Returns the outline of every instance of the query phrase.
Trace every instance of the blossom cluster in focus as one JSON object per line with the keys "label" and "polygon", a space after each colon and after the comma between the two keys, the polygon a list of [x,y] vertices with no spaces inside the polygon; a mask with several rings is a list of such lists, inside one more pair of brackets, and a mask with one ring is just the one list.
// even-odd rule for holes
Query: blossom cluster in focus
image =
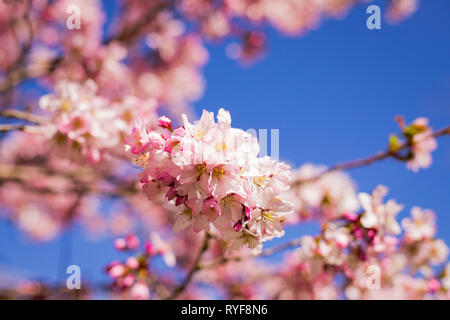
{"label": "blossom cluster in focus", "polygon": [[196,232],[212,229],[217,230],[223,239],[232,242],[232,248],[248,247],[260,251],[262,242],[284,234],[281,224],[291,209],[291,204],[280,196],[288,189],[291,175],[289,166],[268,157],[258,158],[259,146],[257,140],[243,130],[232,128],[230,113],[220,108],[215,122],[213,113],[204,111],[199,121],[193,124],[183,115],[183,126],[174,129],[170,118],[164,117],[159,118],[159,130],[148,131],[141,122],[127,138],[126,149],[136,156],[135,160],[144,170],[140,175],[140,180],[143,184],[144,191],[151,200],[158,193],[164,193],[168,201],[172,201],[181,208],[174,225],[176,231],[192,226]]}

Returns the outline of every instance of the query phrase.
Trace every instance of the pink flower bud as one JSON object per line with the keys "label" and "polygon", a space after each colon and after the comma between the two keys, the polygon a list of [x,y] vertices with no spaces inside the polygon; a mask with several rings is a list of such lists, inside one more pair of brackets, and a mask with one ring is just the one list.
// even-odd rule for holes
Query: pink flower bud
{"label": "pink flower bud", "polygon": [[355,237],[358,239],[361,239],[363,236],[363,230],[361,228],[357,228],[354,232],[355,233]]}
{"label": "pink flower bud", "polygon": [[137,257],[130,257],[126,260],[126,264],[129,268],[133,269],[137,269],[139,267],[139,263],[137,259],[135,258]]}
{"label": "pink flower bud", "polygon": [[134,274],[130,274],[126,276],[123,280],[121,284],[126,287],[128,287],[132,285],[134,283],[135,279],[135,275]]}
{"label": "pink flower bud", "polygon": [[145,245],[145,249],[146,253],[150,256],[152,256],[156,253],[154,247],[151,242],[146,242]]}
{"label": "pink flower bud", "polygon": [[187,196],[178,196],[175,202],[175,205],[178,206],[186,202],[187,198]]}
{"label": "pink flower bud", "polygon": [[172,120],[165,116],[163,116],[158,119],[158,125],[163,128],[168,130],[173,131],[172,124]]}
{"label": "pink flower bud", "polygon": [[368,236],[369,242],[372,242],[375,238],[376,233],[377,233],[375,229],[372,229],[368,230],[368,234],[367,232]]}
{"label": "pink flower bud", "polygon": [[242,227],[242,223],[239,221],[235,223],[233,227],[236,232],[240,231]]}
{"label": "pink flower bud", "polygon": [[173,184],[175,179],[167,173],[162,173],[157,176],[157,178],[158,182],[163,185],[168,186]]}
{"label": "pink flower bud", "polygon": [[119,238],[115,240],[114,245],[117,250],[122,251],[126,249],[127,243],[126,245],[126,240],[122,238]]}
{"label": "pink flower bud", "polygon": [[116,278],[120,277],[124,275],[126,271],[126,268],[121,264],[117,264],[109,268],[108,272],[111,277]]}
{"label": "pink flower bud", "polygon": [[429,279],[427,283],[428,287],[429,290],[433,292],[434,292],[440,289],[441,287],[440,283],[437,279],[433,278],[434,279]]}
{"label": "pink flower bud", "polygon": [[139,243],[140,243],[139,239],[136,235],[132,234],[128,235],[127,234],[126,241],[126,245],[129,250],[135,250],[139,247]]}
{"label": "pink flower bud", "polygon": [[166,192],[166,196],[169,201],[173,199],[177,196],[174,186],[171,186],[167,193]]}
{"label": "pink flower bud", "polygon": [[179,127],[175,129],[173,133],[175,133],[173,134],[180,137],[184,137],[186,133],[186,131],[184,127]]}
{"label": "pink flower bud", "polygon": [[249,207],[245,206],[244,207],[244,212],[245,216],[244,220],[246,221],[250,220],[251,216],[251,211]]}
{"label": "pink flower bud", "polygon": [[135,299],[144,300],[142,299],[147,299],[150,297],[150,293],[148,287],[143,283],[139,282],[135,284],[134,284],[132,288],[130,293],[132,298]]}
{"label": "pink flower bud", "polygon": [[347,212],[344,214],[344,218],[348,220],[353,222],[357,220],[358,219],[358,215],[356,213],[352,212]]}
{"label": "pink flower bud", "polygon": [[357,253],[358,258],[362,261],[366,261],[367,259],[367,253],[365,251],[361,250],[360,249]]}

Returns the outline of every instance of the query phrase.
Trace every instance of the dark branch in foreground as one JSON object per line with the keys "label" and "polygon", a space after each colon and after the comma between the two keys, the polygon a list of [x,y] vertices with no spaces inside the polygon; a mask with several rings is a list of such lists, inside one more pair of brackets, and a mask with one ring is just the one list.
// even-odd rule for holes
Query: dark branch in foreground
{"label": "dark branch in foreground", "polygon": [[200,265],[200,261],[204,253],[205,253],[209,246],[210,235],[206,232],[202,247],[201,248],[190,270],[186,276],[181,284],[177,287],[174,290],[171,294],[167,299],[170,300],[176,299],[187,287],[192,280],[192,279],[196,272],[197,272],[201,269]]}

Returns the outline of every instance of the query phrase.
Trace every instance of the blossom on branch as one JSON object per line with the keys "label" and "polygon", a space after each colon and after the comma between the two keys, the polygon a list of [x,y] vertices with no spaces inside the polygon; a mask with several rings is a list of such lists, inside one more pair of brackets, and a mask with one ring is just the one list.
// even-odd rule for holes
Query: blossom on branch
{"label": "blossom on branch", "polygon": [[144,170],[140,175],[140,180],[144,185],[144,191],[151,200],[159,192],[164,193],[168,200],[181,208],[174,224],[176,232],[190,226],[197,232],[213,229],[217,230],[224,240],[232,242],[231,248],[237,249],[244,245],[259,252],[262,242],[284,234],[281,224],[291,209],[291,204],[280,196],[288,189],[290,181],[290,166],[266,157],[258,158],[259,146],[257,140],[243,130],[232,128],[230,113],[220,108],[215,123],[213,113],[204,111],[199,121],[193,124],[183,115],[183,126],[172,130],[167,117],[160,118],[160,129],[149,131],[140,124],[134,128],[127,140],[126,149],[135,155]]}

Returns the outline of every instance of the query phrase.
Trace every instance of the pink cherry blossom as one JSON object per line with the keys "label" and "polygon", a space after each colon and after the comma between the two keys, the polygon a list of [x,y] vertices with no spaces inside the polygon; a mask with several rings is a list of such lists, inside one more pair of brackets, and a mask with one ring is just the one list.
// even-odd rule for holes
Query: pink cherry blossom
{"label": "pink cherry blossom", "polygon": [[[433,130],[427,118],[420,117],[408,124],[398,116],[401,135],[391,135],[387,149],[368,158],[327,166],[305,163],[293,169],[285,163],[259,154],[259,141],[247,132],[232,126],[231,113],[221,108],[216,115],[205,110],[194,123],[192,105],[201,98],[206,86],[203,70],[210,57],[207,49],[214,43],[223,43],[228,57],[249,64],[261,58],[271,48],[270,28],[287,36],[303,35],[327,20],[344,18],[357,3],[353,0],[243,0],[118,1],[117,14],[109,18],[101,0],[0,1],[0,87],[2,131],[0,150],[0,216],[34,241],[50,241],[73,227],[89,231],[88,237],[115,236],[113,244],[121,258],[105,264],[110,285],[83,282],[81,290],[69,292],[59,283],[39,281],[15,281],[21,274],[12,270],[13,280],[0,286],[0,296],[9,299],[71,299],[98,298],[98,294],[115,299],[325,299],[450,299],[450,266],[447,262],[449,249],[444,241],[436,237],[438,225],[433,210],[412,207],[410,216],[398,223],[397,218],[403,207],[394,200],[385,200],[387,187],[358,191],[356,184],[345,170],[389,158],[404,162],[414,172],[431,166],[438,137],[448,133],[448,128]],[[413,14],[418,8],[418,0],[390,0],[386,6],[388,22],[396,22]],[[81,29],[69,29],[68,24],[68,5],[76,5],[81,11]],[[312,235],[302,232],[306,220],[315,231]],[[380,271],[379,281],[371,282],[370,270]],[[284,237],[280,245],[269,240]],[[260,259],[280,253],[275,259]]]}
{"label": "pink cherry blossom", "polygon": [[405,238],[409,241],[418,241],[424,239],[430,239],[436,234],[435,216],[433,211],[429,210],[424,210],[418,207],[412,207],[411,212],[412,218],[406,218],[402,220],[402,225],[405,230]]}
{"label": "pink cherry blossom", "polygon": [[141,282],[137,282],[139,283],[136,283],[131,287],[130,294],[133,299],[141,300],[145,300],[150,298],[150,294],[149,289],[147,285]]}
{"label": "pink cherry blossom", "polygon": [[[257,141],[246,132],[231,127],[230,113],[220,108],[216,123],[212,113],[204,111],[199,121],[191,124],[186,115],[183,115],[184,135],[179,135],[180,129],[162,131],[160,128],[147,133],[145,128],[134,129],[127,141],[132,141],[133,145],[128,145],[127,149],[133,153],[138,149],[137,158],[145,156],[146,160],[143,173],[146,178],[141,180],[145,187],[151,185],[153,189],[164,192],[168,201],[174,201],[175,206],[182,208],[175,219],[174,230],[179,231],[192,226],[195,232],[209,230],[213,224],[224,239],[233,242],[232,249],[244,246],[259,250],[261,242],[277,237],[281,237],[284,233],[281,224],[285,215],[291,211],[290,203],[281,196],[289,188],[290,178],[290,170],[289,166],[270,159],[257,157],[259,147]],[[140,131],[161,141],[161,145],[149,143],[145,148],[136,148],[136,141],[141,141]],[[176,140],[176,145],[167,149],[163,144],[171,143]],[[161,129],[167,129],[164,125]],[[165,124],[169,121],[164,119]]]}

